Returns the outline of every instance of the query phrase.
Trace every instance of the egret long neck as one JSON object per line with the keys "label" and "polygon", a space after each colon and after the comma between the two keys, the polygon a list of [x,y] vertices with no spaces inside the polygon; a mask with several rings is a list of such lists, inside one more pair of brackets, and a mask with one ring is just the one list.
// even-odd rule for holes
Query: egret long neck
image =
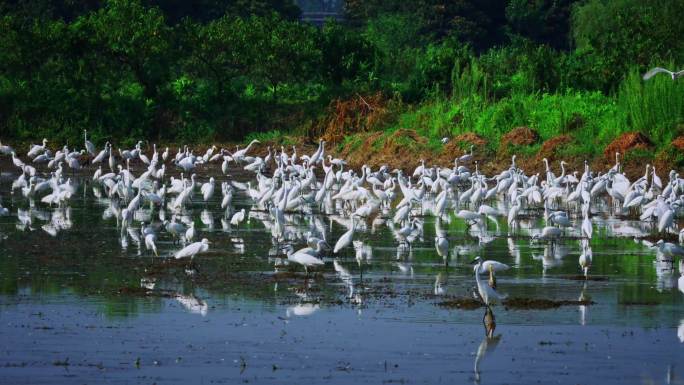
{"label": "egret long neck", "polygon": [[475,274],[476,283],[478,287],[479,288],[481,281],[479,272],[482,265],[482,263],[481,261],[476,265],[474,270]]}

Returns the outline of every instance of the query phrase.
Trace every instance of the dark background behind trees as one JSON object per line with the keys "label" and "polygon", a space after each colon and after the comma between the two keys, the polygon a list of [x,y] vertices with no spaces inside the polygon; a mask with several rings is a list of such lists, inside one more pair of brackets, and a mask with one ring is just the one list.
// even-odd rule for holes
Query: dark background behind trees
{"label": "dark background behind trees", "polygon": [[60,140],[76,140],[86,128],[96,140],[133,140],[141,137],[162,141],[239,140],[252,131],[289,130],[314,122],[325,114],[332,100],[377,92],[415,106],[437,97],[459,102],[475,67],[485,81],[479,91],[489,104],[516,94],[564,93],[570,90],[593,91],[614,95],[630,70],[642,71],[654,63],[682,63],[684,58],[684,24],[678,20],[684,13],[684,2],[676,0],[637,1],[495,0],[348,0],[344,3],[345,21],[330,21],[320,28],[299,21],[301,9],[291,0],[6,0],[0,2],[0,137],[26,139],[48,136]]}

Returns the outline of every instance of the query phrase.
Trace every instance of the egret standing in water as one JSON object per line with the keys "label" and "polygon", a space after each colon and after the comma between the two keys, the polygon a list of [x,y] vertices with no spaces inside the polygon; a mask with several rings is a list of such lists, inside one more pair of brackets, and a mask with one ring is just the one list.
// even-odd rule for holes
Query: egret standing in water
{"label": "egret standing in water", "polygon": [[491,288],[496,289],[496,283],[495,272],[504,271],[511,269],[509,265],[497,261],[491,260],[482,260],[478,255],[474,261],[480,261],[480,266],[477,270],[477,274],[482,274],[489,273],[489,279],[488,283]]}
{"label": "egret standing in water", "polygon": [[156,234],[152,233],[148,233],[150,234],[145,235],[144,242],[145,240],[145,244],[147,251],[152,250],[156,257],[157,256],[158,256],[157,248],[155,243],[156,241]]}
{"label": "egret standing in water", "polygon": [[485,282],[481,281],[480,276],[480,272],[483,266],[483,261],[479,256],[471,263],[476,263],[473,269],[474,270],[478,293],[483,303],[488,307],[489,307],[506,298],[506,296],[498,293],[495,289],[491,287]]}
{"label": "egret standing in water", "polygon": [[230,224],[234,226],[238,226],[245,218],[245,210],[244,208],[239,211],[235,213],[232,217],[230,221]]}
{"label": "egret standing in water", "polygon": [[174,257],[177,259],[190,258],[191,264],[193,263],[195,255],[207,252],[209,250],[209,246],[210,242],[205,238],[199,242],[195,242],[187,246],[175,253]]}
{"label": "egret standing in water", "polygon": [[341,236],[336,243],[334,248],[333,253],[337,254],[339,251],[348,246],[351,245],[353,237],[355,230],[355,219],[353,216],[351,220],[352,221],[350,229]]}
{"label": "egret standing in water", "polygon": [[588,277],[589,268],[591,267],[592,261],[592,251],[590,247],[582,245],[582,249],[583,247],[583,251],[582,253],[579,257],[579,264],[583,272],[585,279]]}
{"label": "egret standing in water", "polygon": [[304,267],[307,278],[308,278],[308,268],[318,266],[324,265],[324,262],[318,258],[312,255],[301,250],[295,252],[292,246],[288,244],[287,251],[287,260],[296,263]]}
{"label": "egret standing in water", "polygon": [[442,257],[445,267],[448,267],[449,247],[449,243],[447,237],[446,231],[442,230],[440,224],[442,223],[438,217],[435,223],[435,230],[436,234],[435,241],[435,247],[438,255]]}

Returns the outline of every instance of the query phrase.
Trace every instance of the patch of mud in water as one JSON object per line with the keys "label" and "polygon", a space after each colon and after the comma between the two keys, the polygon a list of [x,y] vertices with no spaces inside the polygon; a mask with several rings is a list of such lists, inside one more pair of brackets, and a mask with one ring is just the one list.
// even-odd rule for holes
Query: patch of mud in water
{"label": "patch of mud in water", "polygon": [[455,298],[444,301],[437,303],[437,306],[444,308],[451,309],[474,310],[480,308],[484,306],[481,302],[474,299],[466,297],[460,298]]}
{"label": "patch of mud in water", "polygon": [[545,310],[558,308],[562,306],[586,306],[595,304],[595,302],[588,300],[555,300],[532,298],[511,298],[503,301],[503,304],[506,309],[525,310]]}

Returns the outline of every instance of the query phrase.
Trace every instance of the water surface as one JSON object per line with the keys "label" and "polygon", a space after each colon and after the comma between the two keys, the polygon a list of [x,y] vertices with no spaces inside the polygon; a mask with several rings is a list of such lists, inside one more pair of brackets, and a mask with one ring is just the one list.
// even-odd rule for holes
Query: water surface
{"label": "water surface", "polygon": [[[79,178],[79,191],[66,208],[50,208],[9,193],[10,174],[2,173],[2,205],[11,208],[12,215],[0,218],[0,341],[0,383],[277,383],[437,383],[528,384],[533,382],[570,384],[615,383],[683,383],[684,282],[676,263],[656,262],[655,252],[632,238],[649,234],[651,225],[609,214],[603,205],[595,204],[590,280],[579,280],[578,259],[583,247],[578,230],[568,230],[566,238],[556,246],[531,242],[530,237],[544,225],[534,212],[510,236],[503,217],[485,229],[473,229],[452,215],[440,225],[447,230],[452,251],[447,266],[434,250],[435,218],[419,215],[422,231],[410,248],[399,245],[387,220],[374,217],[362,222],[354,239],[363,242],[335,257],[346,272],[335,271],[332,253],[325,253],[326,266],[307,277],[301,268],[283,263],[283,244],[303,247],[306,233],[322,234],[332,244],[347,228],[348,220],[331,207],[326,214],[316,210],[287,214],[289,240],[273,242],[269,215],[255,207],[243,191],[236,196],[234,209],[246,208],[249,219],[236,228],[228,225],[218,195],[206,205],[198,192],[182,219],[195,222],[199,235],[212,241],[210,252],[190,263],[168,257],[181,248],[166,232],[159,233],[160,258],[148,253],[132,231],[121,233],[109,202],[87,178]],[[494,306],[495,325],[483,322],[486,308],[462,309],[440,305],[472,296],[475,283],[470,262],[478,255],[512,265],[512,269],[497,276],[498,290],[512,298],[583,301],[547,310]],[[160,212],[146,208],[136,213],[135,229],[139,229],[139,221],[160,222]],[[239,181],[249,177],[234,170]]]}

